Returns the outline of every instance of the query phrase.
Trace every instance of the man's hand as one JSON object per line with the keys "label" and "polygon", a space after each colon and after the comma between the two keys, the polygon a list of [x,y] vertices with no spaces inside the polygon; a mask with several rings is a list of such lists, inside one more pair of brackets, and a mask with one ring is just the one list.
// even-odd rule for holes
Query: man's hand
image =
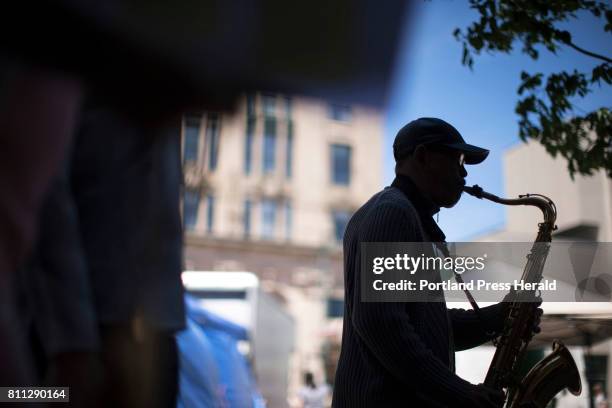
{"label": "man's hand", "polygon": [[530,317],[530,324],[529,324],[532,328],[532,334],[538,334],[541,330],[540,325],[541,321],[541,317],[543,314],[543,309],[541,308],[542,300],[540,296],[536,296],[530,292],[518,292],[511,290],[504,298],[502,301],[507,306],[503,315],[507,316],[511,305],[516,299],[520,298],[522,302],[528,303],[533,307],[533,312]]}
{"label": "man's hand", "polygon": [[482,384],[474,386],[474,390],[470,396],[470,407],[479,408],[499,408],[503,407],[505,400],[505,395],[503,392],[487,387]]}
{"label": "man's hand", "polygon": [[534,312],[531,323],[533,333],[536,334],[540,333],[541,330],[540,325],[541,321],[541,317],[543,314],[543,310],[539,307],[537,307]]}

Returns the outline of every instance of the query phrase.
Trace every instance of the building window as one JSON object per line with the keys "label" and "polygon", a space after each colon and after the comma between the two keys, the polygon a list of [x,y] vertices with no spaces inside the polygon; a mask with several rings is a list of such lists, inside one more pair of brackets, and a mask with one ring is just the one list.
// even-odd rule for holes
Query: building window
{"label": "building window", "polygon": [[207,233],[212,233],[214,224],[214,215],[215,203],[214,196],[213,196],[209,194],[207,197],[207,210],[206,225],[206,229]]}
{"label": "building window", "polygon": [[266,118],[264,124],[264,134],[263,157],[263,173],[270,173],[274,171],[275,165],[276,139],[276,120],[273,118]]}
{"label": "building window", "polygon": [[188,230],[192,230],[195,228],[197,221],[198,211],[200,200],[200,195],[198,191],[190,190],[186,190],[183,196],[183,219],[184,229]]}
{"label": "building window", "polygon": [[264,116],[269,117],[275,117],[276,109],[276,97],[273,95],[264,95],[266,94],[262,95],[262,107],[264,115]]}
{"label": "building window", "polygon": [[199,139],[200,128],[201,122],[201,118],[196,116],[188,116],[185,118],[184,133],[183,156],[183,162],[197,161],[198,157]]}
{"label": "building window", "polygon": [[255,117],[255,95],[251,94],[248,94],[246,98],[247,108],[247,116],[248,118]]}
{"label": "building window", "polygon": [[208,169],[213,172],[217,167],[219,144],[219,116],[216,114],[209,114],[208,117],[206,129],[206,137],[208,152]]}
{"label": "building window", "polygon": [[274,238],[275,226],[276,218],[277,204],[275,200],[269,199],[264,199],[262,202],[262,238],[266,239],[270,239]]}
{"label": "building window", "polygon": [[332,183],[338,185],[349,185],[350,181],[350,169],[351,151],[351,147],[347,145],[333,144],[331,151]]}
{"label": "building window", "polygon": [[249,200],[245,200],[244,205],[243,223],[244,229],[244,236],[248,238],[251,234],[251,214],[252,202]]}
{"label": "building window", "polygon": [[292,175],[293,157],[293,124],[290,120],[287,125],[287,133],[286,156],[286,166],[285,171],[287,179],[291,179]]}
{"label": "building window", "polygon": [[350,212],[342,210],[336,210],[332,212],[332,219],[334,231],[334,237],[337,242],[342,242],[347,225],[351,216]]}
{"label": "building window", "polygon": [[245,145],[244,168],[245,174],[250,175],[252,168],[252,163],[253,147],[255,127],[255,118],[250,116],[247,120],[247,124]]}
{"label": "building window", "polygon": [[328,109],[328,113],[329,117],[333,120],[345,122],[351,121],[352,117],[352,110],[350,106],[346,105],[334,104],[330,104]]}
{"label": "building window", "polygon": [[344,307],[344,303],[343,299],[333,298],[327,298],[327,318],[334,318],[343,317]]}
{"label": "building window", "polygon": [[292,112],[292,99],[288,96],[286,97],[285,98],[285,108],[286,118],[287,120],[291,120]]}
{"label": "building window", "polygon": [[292,218],[293,217],[292,210],[291,202],[289,201],[285,201],[285,235],[286,239],[290,239],[291,238],[292,226],[293,221]]}
{"label": "building window", "polygon": [[244,170],[246,175],[250,175],[252,168],[253,145],[255,130],[256,119],[255,110],[255,95],[249,94],[247,97],[247,112],[246,135],[244,155]]}

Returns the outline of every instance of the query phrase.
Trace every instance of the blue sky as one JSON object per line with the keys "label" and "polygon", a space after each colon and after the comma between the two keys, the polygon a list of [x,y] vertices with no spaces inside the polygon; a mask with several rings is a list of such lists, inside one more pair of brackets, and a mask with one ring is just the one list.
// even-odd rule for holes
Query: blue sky
{"label": "blue sky", "polygon": [[[387,110],[384,145],[384,181],[387,186],[393,179],[392,143],[397,130],[412,119],[424,116],[440,117],[450,122],[461,132],[467,142],[490,149],[491,153],[482,165],[468,167],[468,184],[478,184],[495,194],[503,194],[502,158],[504,150],[520,142],[518,135],[517,116],[514,112],[521,70],[546,73],[566,69],[590,70],[598,61],[568,49],[553,55],[543,50],[539,59],[534,61],[516,51],[513,55],[495,54],[482,54],[476,57],[473,71],[461,64],[462,45],[451,34],[456,27],[465,28],[476,18],[476,13],[470,10],[466,1],[434,0],[420,3],[414,8],[412,17],[406,25],[397,58]],[[504,207],[465,196],[453,209],[443,209],[439,215],[439,223],[445,232],[449,241],[467,240],[474,235],[503,227],[505,220]],[[604,33],[600,22],[585,13],[577,20],[567,24],[566,29],[572,33],[575,43],[587,49],[612,56],[612,42],[609,34]],[[602,106],[612,106],[612,96],[609,87],[593,93],[578,104],[579,108],[586,111]]]}

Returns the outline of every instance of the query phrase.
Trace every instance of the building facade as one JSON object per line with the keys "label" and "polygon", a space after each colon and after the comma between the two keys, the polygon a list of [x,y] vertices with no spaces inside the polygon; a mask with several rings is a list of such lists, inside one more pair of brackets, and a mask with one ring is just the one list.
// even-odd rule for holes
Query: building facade
{"label": "building facade", "polygon": [[[531,142],[516,146],[505,152],[503,160],[505,191],[506,197],[516,197],[520,194],[531,193],[539,193],[548,196],[554,201],[558,211],[557,226],[554,237],[558,239],[612,242],[612,180],[601,170],[589,177],[577,175],[573,179],[569,176],[565,161],[561,158],[552,158],[540,144]],[[493,241],[531,241],[541,217],[540,210],[533,208],[508,206],[506,210],[506,225],[502,228],[478,238]],[[487,205],[484,201],[481,205]]]}
{"label": "building facade", "polygon": [[242,97],[234,113],[196,112],[185,116],[182,125],[184,184],[182,209],[185,228],[185,270],[247,271],[256,273],[267,291],[275,295],[292,315],[296,323],[295,350],[291,363],[290,389],[296,390],[304,371],[313,371],[320,381],[326,380],[321,352],[326,339],[325,326],[329,319],[342,314],[342,238],[346,224],[354,211],[382,186],[382,157],[383,125],[381,112],[368,107],[339,105],[312,98],[260,93]]}

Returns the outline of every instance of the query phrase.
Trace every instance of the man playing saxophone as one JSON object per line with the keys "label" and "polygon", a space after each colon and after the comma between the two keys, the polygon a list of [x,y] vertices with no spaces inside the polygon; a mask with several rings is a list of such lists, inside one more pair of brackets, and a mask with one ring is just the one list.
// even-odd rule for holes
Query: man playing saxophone
{"label": "man playing saxophone", "polygon": [[[361,300],[360,279],[360,244],[364,242],[425,242],[444,243],[445,236],[432,217],[441,207],[452,208],[461,197],[467,174],[464,164],[478,164],[486,158],[488,150],[467,144],[455,128],[443,120],[434,118],[421,118],[407,124],[398,132],[393,146],[396,163],[396,177],[391,186],[376,194],[356,212],[348,224],[344,239],[345,306],[342,348],[336,375],[333,403],[334,407],[467,407],[471,408],[500,407],[504,404],[504,393],[482,385],[473,385],[454,374],[454,352],[475,347],[490,340],[501,332],[508,311],[506,302],[480,309],[478,314],[471,310],[447,309],[445,302],[414,303],[390,302],[365,302]],[[539,323],[539,313],[535,313],[534,330]]]}

